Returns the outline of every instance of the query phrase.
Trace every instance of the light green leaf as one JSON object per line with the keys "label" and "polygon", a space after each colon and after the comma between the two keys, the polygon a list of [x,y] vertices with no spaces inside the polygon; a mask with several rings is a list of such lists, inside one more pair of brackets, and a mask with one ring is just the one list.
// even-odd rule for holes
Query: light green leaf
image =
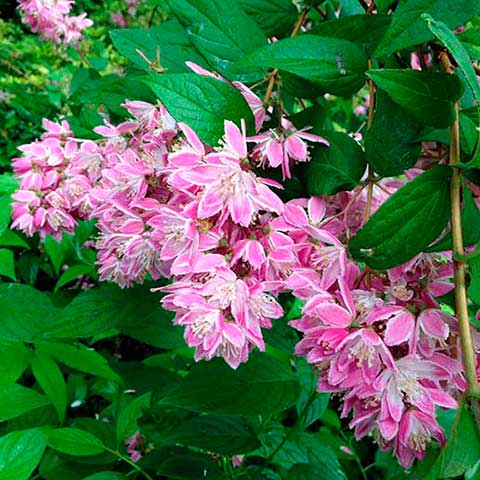
{"label": "light green leaf", "polygon": [[96,455],[103,452],[105,448],[101,440],[94,435],[86,431],[75,428],[62,428],[49,431],[48,436],[48,445],[52,448],[60,452],[76,456],[85,456]]}
{"label": "light green leaf", "polygon": [[62,373],[56,362],[52,360],[50,356],[43,352],[37,349],[34,353],[31,363],[32,372],[41,388],[54,406],[58,414],[61,424],[65,418],[67,402],[67,390],[65,381]]}
{"label": "light green leaf", "polygon": [[0,422],[19,416],[29,411],[50,404],[48,398],[29,388],[16,384],[0,386]]}
{"label": "light green leaf", "polygon": [[145,81],[176,120],[187,124],[196,131],[199,136],[205,143],[215,146],[224,133],[224,120],[231,120],[240,126],[240,119],[245,119],[247,126],[253,126],[253,117],[250,109],[240,92],[226,83],[216,79],[191,73],[192,74],[171,74],[157,75]]}
{"label": "light green leaf", "polygon": [[5,230],[0,236],[0,246],[15,247],[21,247],[25,249],[29,250],[30,248],[29,244],[21,237],[19,233],[17,233],[11,230]]}
{"label": "light green leaf", "polygon": [[9,278],[16,281],[16,278],[14,262],[14,255],[12,250],[6,249],[0,249],[0,274]]}
{"label": "light green leaf", "polygon": [[16,382],[27,368],[31,356],[33,352],[22,343],[14,343],[14,344],[2,346],[0,348],[0,386],[11,384]]}
{"label": "light green leaf", "polygon": [[40,461],[47,444],[47,435],[40,430],[32,429],[30,430],[18,431],[10,433],[0,438],[0,480],[28,480]]}
{"label": "light green leaf", "polygon": [[2,235],[7,229],[9,225],[11,216],[11,205],[12,199],[11,201],[10,195],[1,195],[0,198],[0,235]]}
{"label": "light green leaf", "polygon": [[45,342],[37,344],[37,349],[41,352],[51,356],[55,359],[71,368],[116,382],[121,383],[121,379],[110,367],[104,357],[95,351],[81,344],[71,345],[61,343]]}
{"label": "light green leaf", "polygon": [[363,227],[349,242],[349,248],[352,255],[356,260],[365,262],[373,269],[387,269],[402,264],[427,248],[441,233],[448,223],[450,206],[449,186],[451,174],[451,170],[449,166],[440,165],[424,172],[397,191],[380,207]]}

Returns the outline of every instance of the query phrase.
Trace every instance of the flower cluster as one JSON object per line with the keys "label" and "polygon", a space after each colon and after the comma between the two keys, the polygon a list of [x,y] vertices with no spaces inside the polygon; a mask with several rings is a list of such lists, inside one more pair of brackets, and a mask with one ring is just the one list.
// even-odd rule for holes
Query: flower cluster
{"label": "flower cluster", "polygon": [[71,44],[76,45],[82,37],[82,30],[94,24],[90,19],[86,18],[86,12],[76,16],[70,15],[74,0],[18,0],[18,7],[22,14],[22,18],[23,22],[29,25],[33,32],[39,33],[41,38],[50,40],[53,44],[60,44],[67,45]]}
{"label": "flower cluster", "polygon": [[[318,391],[340,394],[343,404],[342,416],[349,417],[357,439],[374,432],[380,447],[393,450],[405,468],[417,458],[422,458],[432,437],[443,443],[444,435],[436,419],[435,407],[456,408],[455,396],[466,387],[460,363],[456,360],[459,349],[457,319],[441,309],[436,298],[452,290],[452,260],[445,254],[422,254],[403,265],[381,273],[362,268],[348,257],[347,240],[365,223],[365,210],[375,211],[405,180],[382,179],[368,193],[363,186],[334,196],[282,201],[278,194],[282,185],[262,176],[262,167],[281,167],[284,178],[290,177],[293,163],[308,161],[308,140],[328,149],[326,139],[296,128],[284,117],[274,129],[264,128],[269,113],[255,93],[242,84],[234,82],[252,109],[256,122],[256,135],[248,138],[244,126],[225,120],[222,143],[213,148],[206,145],[188,125],[175,122],[164,107],[131,100],[123,104],[132,118],[116,126],[106,121],[94,131],[103,138],[97,142],[75,139],[65,121],[60,124],[45,121],[46,133],[35,143],[21,147],[23,156],[14,160],[15,173],[21,180],[21,188],[14,196],[13,225],[29,233],[58,235],[63,231],[71,231],[78,219],[96,217],[99,236],[96,242],[100,279],[114,281],[125,288],[146,278],[170,277],[173,283],[161,288],[163,308],[176,313],[174,323],[184,327],[186,344],[195,348],[195,360],[222,357],[233,368],[246,361],[252,348],[265,349],[262,330],[284,314],[276,298],[280,292],[290,292],[303,303],[301,318],[290,322],[303,336],[295,350],[318,371]],[[196,66],[190,65],[200,75],[215,75]],[[480,353],[480,339],[474,338]]]}

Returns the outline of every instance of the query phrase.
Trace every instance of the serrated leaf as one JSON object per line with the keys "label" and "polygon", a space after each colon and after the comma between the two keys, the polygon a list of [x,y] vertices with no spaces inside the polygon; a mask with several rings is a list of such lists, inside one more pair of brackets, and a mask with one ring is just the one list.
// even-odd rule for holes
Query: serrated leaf
{"label": "serrated leaf", "polygon": [[429,29],[435,36],[452,54],[458,66],[463,73],[478,103],[480,103],[480,88],[477,76],[474,70],[468,53],[465,48],[454,34],[450,30],[445,23],[437,21],[428,14],[423,14],[422,19],[426,22]]}
{"label": "serrated leaf", "polygon": [[305,177],[307,192],[311,195],[331,195],[343,190],[349,190],[355,187],[359,182],[365,170],[366,166],[365,154],[356,141],[344,133],[329,131],[320,131],[320,134],[329,140],[330,146],[320,146],[315,149],[311,159],[305,167]]}
{"label": "serrated leaf", "polygon": [[18,431],[10,433],[0,438],[0,480],[28,480],[40,461],[46,446],[47,436],[40,430],[32,429],[30,430]]}
{"label": "serrated leaf", "polygon": [[454,75],[427,71],[399,70],[393,69],[391,70],[370,70],[366,73],[374,81],[377,86],[383,90],[397,103],[410,113],[419,122],[439,128],[446,128],[455,121],[455,112],[452,104],[461,97],[463,92],[463,85],[459,78]]}
{"label": "serrated leaf", "polygon": [[168,5],[180,23],[185,29],[187,37],[197,50],[207,61],[214,70],[231,79],[229,69],[232,64],[247,53],[267,43],[267,39],[256,24],[240,7],[235,0],[167,0]]}
{"label": "serrated leaf", "polygon": [[56,362],[52,360],[50,356],[43,352],[37,349],[34,353],[31,362],[32,373],[40,386],[51,402],[54,406],[58,414],[61,424],[65,418],[67,402],[67,390],[65,381],[62,373]]}
{"label": "serrated leaf", "polygon": [[86,431],[74,428],[62,428],[49,431],[48,436],[48,445],[52,448],[63,453],[76,456],[85,456],[96,455],[103,452],[105,448],[101,440],[94,435]]}
{"label": "serrated leaf", "polygon": [[361,48],[364,53],[370,57],[385,34],[390,24],[391,20],[390,16],[378,14],[376,15],[367,15],[363,14],[343,17],[336,19],[322,22],[309,31],[312,34],[324,37],[330,37],[343,39],[354,43]]}
{"label": "serrated leaf", "polygon": [[366,160],[376,173],[384,177],[399,175],[414,165],[420,156],[421,144],[417,137],[422,127],[406,110],[391,100],[385,92],[379,90],[376,95],[374,119],[365,137],[365,150]]}
{"label": "serrated leaf", "polygon": [[[267,413],[271,414],[283,410],[295,402],[299,393],[299,387],[289,367],[266,354],[253,353],[247,363],[240,366],[237,370],[233,370],[222,361],[218,359],[194,365],[187,376],[180,381],[160,402],[163,405],[171,405],[195,411],[229,415],[254,415]],[[217,385],[223,386],[220,390]],[[261,403],[257,400],[262,397]]]}
{"label": "serrated leaf", "polygon": [[392,195],[374,214],[364,226],[349,242],[349,248],[352,255],[356,260],[365,262],[373,269],[388,269],[405,262],[426,249],[441,233],[448,223],[450,210],[449,184],[452,170],[448,166],[440,165],[425,172],[408,183]]}
{"label": "serrated leaf", "polygon": [[433,38],[433,34],[429,30],[421,17],[421,13],[428,13],[438,21],[445,22],[449,28],[454,29],[460,26],[480,11],[480,4],[478,0],[403,0],[399,4],[392,18],[392,23],[375,53],[377,57],[391,54],[396,51],[422,43]]}
{"label": "serrated leaf", "polygon": [[73,369],[121,383],[121,379],[110,367],[104,357],[92,349],[90,349],[81,344],[71,345],[61,343],[45,342],[37,344],[37,349],[41,352],[49,355],[58,361]]}
{"label": "serrated leaf", "polygon": [[264,47],[248,55],[236,64],[236,69],[244,69],[259,66],[279,69],[296,75],[312,82],[324,92],[342,96],[349,96],[362,87],[366,80],[364,73],[367,68],[367,56],[353,43],[342,39],[316,36],[317,35],[306,34],[293,38],[284,39]]}
{"label": "serrated leaf", "polygon": [[205,143],[215,146],[224,133],[224,120],[231,120],[240,126],[240,119],[244,119],[250,128],[253,124],[253,117],[250,109],[240,92],[226,83],[216,79],[191,73],[192,74],[171,74],[157,75],[145,81],[176,120],[187,124],[194,129],[199,136]]}
{"label": "serrated leaf", "polygon": [[273,37],[280,38],[284,36],[288,36],[291,32],[299,14],[293,3],[289,0],[239,0],[239,4],[244,11],[255,20],[268,38]]}
{"label": "serrated leaf", "polygon": [[151,65],[138,53],[137,49],[149,60],[153,63],[157,62],[157,56],[159,52],[160,65],[154,65],[158,68],[160,66],[171,73],[178,73],[191,71],[184,63],[189,60],[206,68],[208,67],[205,61],[195,49],[189,41],[182,26],[175,20],[170,20],[148,29],[143,29],[135,28],[112,30],[110,34],[113,44],[117,51],[138,67],[144,69],[149,70]]}
{"label": "serrated leaf", "polygon": [[119,414],[117,422],[117,442],[120,443],[134,434],[138,429],[138,420],[143,414],[143,410],[149,407],[151,402],[151,393],[149,392],[141,396],[132,400]]}
{"label": "serrated leaf", "polygon": [[14,255],[12,251],[8,249],[0,249],[0,274],[15,281],[16,281],[16,278],[14,262]]}
{"label": "serrated leaf", "polygon": [[50,404],[48,398],[33,390],[17,384],[13,384],[0,387],[0,422],[19,416],[29,411]]}

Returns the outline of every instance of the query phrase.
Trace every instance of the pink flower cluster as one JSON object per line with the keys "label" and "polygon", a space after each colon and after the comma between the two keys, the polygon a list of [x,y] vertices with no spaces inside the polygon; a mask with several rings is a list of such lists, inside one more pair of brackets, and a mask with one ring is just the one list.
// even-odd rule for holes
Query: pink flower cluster
{"label": "pink flower cluster", "polygon": [[67,45],[71,44],[76,45],[82,37],[82,30],[94,24],[90,19],[86,18],[86,12],[76,16],[71,16],[70,14],[74,0],[18,0],[18,8],[22,12],[23,22],[29,25],[34,33],[39,33],[41,38],[50,40],[53,44],[60,44]]}
{"label": "pink flower cluster", "polygon": [[[452,290],[452,262],[445,254],[423,254],[398,267],[380,273],[361,268],[347,256],[347,240],[364,224],[368,193],[361,187],[329,197],[297,199],[284,203],[277,194],[282,185],[261,176],[259,166],[281,167],[284,178],[289,178],[294,161],[308,161],[308,141],[327,144],[323,138],[297,129],[284,117],[277,129],[263,129],[268,114],[261,100],[242,83],[233,84],[244,96],[256,118],[256,136],[247,137],[244,126],[225,121],[223,141],[215,148],[205,145],[188,125],[175,122],[163,107],[128,100],[124,105],[132,118],[116,126],[108,122],[94,130],[103,138],[96,142],[74,139],[65,120],[60,124],[45,121],[46,132],[39,141],[21,147],[23,156],[14,160],[14,169],[22,184],[14,196],[13,225],[31,234],[38,231],[41,236],[72,230],[78,218],[96,218],[99,235],[97,242],[100,279],[113,281],[124,287],[146,278],[172,277],[172,283],[164,288],[163,307],[176,313],[174,324],[184,326],[186,344],[195,348],[195,360],[222,357],[233,368],[246,361],[252,348],[265,349],[262,330],[284,315],[276,296],[282,292],[290,292],[303,303],[301,318],[290,323],[303,336],[295,350],[318,371],[318,391],[340,394],[343,404],[342,417],[350,416],[357,439],[374,432],[381,448],[393,450],[405,468],[417,458],[422,458],[432,437],[442,443],[445,437],[436,419],[436,407],[456,408],[455,396],[465,388],[460,361],[457,319],[442,310],[436,298]],[[385,178],[374,185],[371,206],[373,212],[405,181]],[[193,64],[197,74],[214,75]],[[480,338],[474,337],[480,353]]]}

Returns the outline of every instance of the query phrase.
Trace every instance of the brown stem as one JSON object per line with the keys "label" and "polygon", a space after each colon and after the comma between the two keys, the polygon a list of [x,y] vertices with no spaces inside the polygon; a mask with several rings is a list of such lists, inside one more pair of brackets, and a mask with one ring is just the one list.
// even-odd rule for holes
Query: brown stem
{"label": "brown stem", "polygon": [[419,58],[420,64],[422,70],[427,70],[427,67],[424,56],[424,51],[421,45],[417,45],[416,47],[416,51]]}

